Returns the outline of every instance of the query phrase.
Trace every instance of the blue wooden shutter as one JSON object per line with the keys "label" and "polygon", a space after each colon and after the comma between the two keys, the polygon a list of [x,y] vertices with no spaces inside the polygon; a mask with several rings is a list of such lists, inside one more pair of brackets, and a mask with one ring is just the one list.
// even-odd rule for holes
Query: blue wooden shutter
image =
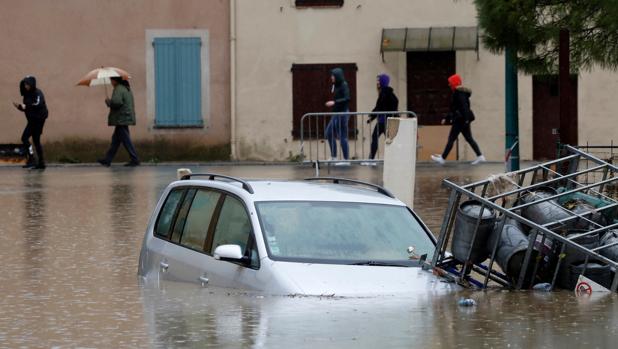
{"label": "blue wooden shutter", "polygon": [[155,62],[155,126],[172,127],[203,126],[201,111],[201,61],[200,57],[201,43],[200,38],[154,38]]}

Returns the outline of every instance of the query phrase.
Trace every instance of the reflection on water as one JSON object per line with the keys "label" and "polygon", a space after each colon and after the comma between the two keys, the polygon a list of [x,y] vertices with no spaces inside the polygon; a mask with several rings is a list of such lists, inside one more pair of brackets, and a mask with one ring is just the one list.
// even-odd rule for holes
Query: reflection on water
{"label": "reflection on water", "polygon": [[45,189],[45,178],[41,172],[37,171],[23,176],[23,206],[22,231],[23,237],[22,246],[27,264],[32,267],[28,269],[24,269],[24,277],[35,281],[39,280],[41,272],[41,262],[45,247],[45,243],[44,239],[46,230],[47,219]]}
{"label": "reflection on water", "polygon": [[[0,258],[3,262],[0,284],[0,348],[35,347],[166,348],[175,347],[268,348],[415,347],[448,348],[509,347],[513,348],[560,347],[609,348],[618,338],[618,303],[615,295],[585,300],[575,298],[571,292],[540,293],[491,291],[440,296],[423,294],[400,298],[361,298],[355,299],[275,297],[175,283],[165,283],[144,286],[136,276],[137,261],[144,229],[160,192],[175,176],[175,167],[118,168],[49,168],[44,172],[29,172],[14,168],[0,168]],[[500,166],[486,165],[478,167],[418,167],[415,209],[433,230],[437,231],[447,199],[440,182],[443,177],[454,176],[456,181],[468,181],[501,171]],[[223,166],[194,168],[194,172],[215,172],[248,178],[272,178],[297,179],[314,176],[314,169],[288,166]],[[347,169],[322,170],[322,175],[356,178],[380,183],[380,168],[354,167]],[[471,308],[457,307],[457,301],[460,296],[473,297],[479,305]]]}
{"label": "reflection on water", "polygon": [[[394,298],[347,299],[275,297],[239,294],[232,291],[189,288],[168,283],[161,289],[144,288],[145,314],[152,336],[161,347],[199,347],[205,345],[228,347],[257,347],[278,348],[301,347],[336,348],[346,347],[365,348],[391,347],[396,348],[416,347],[423,348],[477,348],[485,346],[501,348],[536,348],[577,347],[584,343],[591,348],[610,348],[617,337],[616,297],[608,296],[583,305],[569,294],[540,294],[490,291],[486,293],[461,292],[455,295],[442,296],[425,294]],[[473,297],[479,303],[475,308],[464,308],[457,306],[457,297]]]}

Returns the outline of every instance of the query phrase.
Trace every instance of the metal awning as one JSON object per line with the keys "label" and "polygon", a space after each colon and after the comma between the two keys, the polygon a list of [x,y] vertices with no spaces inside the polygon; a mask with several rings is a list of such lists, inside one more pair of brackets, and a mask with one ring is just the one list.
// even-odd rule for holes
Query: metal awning
{"label": "metal awning", "polygon": [[456,27],[442,27],[408,28],[383,29],[382,33],[381,52],[396,51],[442,51],[465,50],[474,50],[478,52],[479,42],[479,36],[478,27]]}

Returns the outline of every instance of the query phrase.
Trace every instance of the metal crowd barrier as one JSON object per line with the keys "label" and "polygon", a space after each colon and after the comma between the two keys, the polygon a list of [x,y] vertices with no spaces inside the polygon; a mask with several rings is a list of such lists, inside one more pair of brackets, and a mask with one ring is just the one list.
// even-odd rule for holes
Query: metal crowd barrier
{"label": "metal crowd barrier", "polygon": [[[610,164],[615,164],[618,159],[618,145],[615,145],[611,140],[609,145],[592,145],[588,143],[584,145],[573,146],[584,152],[600,159]],[[581,182],[586,183],[591,183],[603,177],[603,170],[588,171],[585,178],[583,178]],[[614,198],[618,199],[618,184],[611,184],[606,186],[605,185],[605,190]],[[594,162],[588,159],[582,159],[579,164],[579,170],[586,170],[596,165]],[[567,144],[559,144],[559,153]]]}
{"label": "metal crowd barrier", "polygon": [[[548,273],[550,289],[554,289],[560,269],[570,267],[565,260],[569,253],[578,253],[586,257],[580,275],[586,276],[592,262],[600,263],[611,268],[611,281],[608,288],[615,293],[618,288],[618,260],[608,258],[602,251],[618,246],[618,241],[610,241],[591,247],[582,243],[580,239],[587,236],[609,234],[618,230],[618,217],[614,216],[612,221],[608,219],[602,224],[592,218],[594,214],[613,212],[612,216],[618,214],[618,199],[607,195],[605,188],[609,185],[618,183],[618,167],[610,163],[577,148],[568,145],[563,148],[565,152],[561,158],[518,171],[504,174],[510,185],[504,187],[493,178],[461,186],[446,179],[442,182],[451,192],[433,257],[430,265],[455,281],[464,284],[475,284],[481,288],[486,288],[490,280],[503,286],[518,289],[531,287],[536,281],[540,263],[551,254],[557,260],[556,264],[549,267]],[[495,269],[499,237],[493,246],[488,246],[488,259],[479,263],[472,261],[470,256],[478,238],[479,227],[484,210],[494,211],[497,215],[495,230],[501,235],[507,217],[528,228],[528,242],[518,275],[506,276],[504,270]],[[456,260],[447,250],[449,240],[454,241],[454,228],[460,203],[466,198],[475,201],[480,207],[480,213],[472,235],[466,260]],[[524,217],[522,209],[543,203],[555,205],[563,210],[565,218],[541,224]],[[603,202],[603,205],[581,212],[572,211],[559,205],[558,201],[581,195]],[[562,191],[555,192],[526,203],[519,200],[524,196],[547,187],[554,188],[561,187]],[[585,231],[572,235],[565,235],[566,223],[580,221],[589,225]],[[553,242],[554,248],[550,253],[543,250],[547,241]],[[482,281],[473,279],[471,271],[483,277]],[[582,162],[589,162],[595,165],[581,169]],[[590,175],[592,173],[601,173],[600,177]],[[531,284],[525,286],[525,281]]]}
{"label": "metal crowd barrier", "polygon": [[360,112],[318,113],[307,113],[302,116],[300,123],[300,161],[304,163],[314,163],[317,169],[321,163],[328,164],[343,161],[342,153],[339,140],[337,143],[337,160],[331,160],[329,144],[325,134],[326,128],[332,116],[343,115],[349,115],[350,119],[348,132],[349,158],[345,161],[351,163],[363,163],[374,164],[383,163],[383,159],[379,158],[384,149],[383,144],[381,140],[375,159],[369,159],[370,152],[371,136],[376,123],[379,122],[377,118],[369,124],[365,122],[373,115],[377,116],[384,115],[388,117],[396,117],[400,116],[409,117],[418,117],[413,111],[397,111],[393,112]]}

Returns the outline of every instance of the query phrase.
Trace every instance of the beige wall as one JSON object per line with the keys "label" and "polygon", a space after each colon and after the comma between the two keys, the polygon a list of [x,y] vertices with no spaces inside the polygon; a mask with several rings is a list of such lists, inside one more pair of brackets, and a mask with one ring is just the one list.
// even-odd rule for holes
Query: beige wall
{"label": "beige wall", "polygon": [[[385,54],[383,63],[380,53],[381,32],[383,28],[444,26],[468,26],[476,24],[476,13],[471,1],[431,0],[395,0],[383,1],[361,0],[346,0],[342,8],[315,8],[303,9],[295,8],[293,0],[272,0],[267,3],[249,0],[237,0],[237,29],[238,109],[237,114],[238,154],[241,159],[283,159],[299,152],[299,144],[291,139],[292,119],[292,76],[290,69],[293,63],[356,63],[358,67],[357,78],[357,110],[362,111],[372,110],[376,100],[375,75],[384,72],[392,76],[392,85],[400,99],[400,110],[406,109],[406,53],[389,52]],[[481,73],[493,81],[488,85],[481,85],[478,79],[465,82],[475,91],[473,101],[478,104],[482,101],[481,95],[488,91],[491,95],[503,92],[495,86],[501,86],[503,79],[501,60],[485,52],[481,52],[481,61],[477,62],[475,52],[458,52],[457,57],[458,71],[466,78]],[[477,127],[499,127],[499,133],[504,127],[495,123],[497,115],[503,108],[502,104],[493,103],[479,111]],[[491,158],[502,157],[502,140],[497,151],[487,150]],[[486,64],[498,65],[500,70],[493,72],[487,70]],[[444,143],[431,139],[431,144]],[[440,134],[445,132],[427,132],[427,134]],[[496,115],[489,119],[486,114]]]}
{"label": "beige wall", "polygon": [[[107,109],[103,102],[105,95],[103,87],[76,87],[75,83],[89,70],[103,65],[122,67],[131,73],[137,117],[137,126],[131,129],[135,139],[147,140],[156,135],[168,136],[172,139],[192,140],[205,144],[229,144],[229,0],[130,0],[120,1],[98,0],[0,0],[0,30],[3,46],[0,52],[0,115],[3,119],[0,135],[0,143],[18,142],[25,120],[22,114],[14,109],[10,101],[20,101],[18,82],[26,75],[35,75],[39,86],[45,94],[51,114],[45,127],[44,140],[61,140],[67,137],[109,138],[112,131],[107,126]],[[209,47],[207,60],[203,57],[202,64],[209,63],[209,108],[204,116],[206,128],[186,130],[152,130],[153,112],[147,113],[146,101],[147,97],[147,53],[146,30],[186,30],[190,29],[208,33]]]}
{"label": "beige wall", "polygon": [[[402,52],[387,52],[383,63],[380,53],[381,28],[459,26],[476,26],[476,12],[472,0],[390,0],[386,1],[364,0],[346,0],[342,8],[320,8],[296,9],[293,0],[273,0],[267,1],[237,0],[237,28],[238,110],[237,114],[238,156],[243,159],[284,159],[290,154],[299,153],[299,144],[291,139],[292,119],[292,76],[290,69],[293,63],[354,63],[358,64],[357,81],[357,110],[371,110],[377,97],[374,85],[376,75],[384,71],[391,75],[393,87],[400,98],[400,110],[406,109],[406,55]],[[473,133],[487,158],[496,161],[503,161],[505,132],[504,117],[504,56],[493,54],[481,47],[478,57],[475,51],[458,51],[456,55],[457,72],[462,76],[465,84],[473,90],[472,107],[477,117],[473,125]],[[618,74],[601,71],[583,72],[579,79],[579,141],[606,145],[614,137],[613,112],[618,107],[614,92],[618,86]],[[530,76],[519,75],[519,112],[520,150],[522,159],[532,159],[532,80]],[[440,135],[446,134],[447,130],[421,132],[421,137],[431,136],[435,138],[418,139],[422,148],[420,160],[432,151],[440,152],[445,141]],[[460,137],[460,158],[471,159],[475,155]]]}
{"label": "beige wall", "polygon": [[578,135],[580,144],[603,145],[608,145],[612,140],[615,146],[618,142],[617,122],[616,121],[618,112],[618,98],[616,98],[616,91],[618,88],[618,73],[603,71],[599,69],[594,70],[580,75],[578,79]]}

